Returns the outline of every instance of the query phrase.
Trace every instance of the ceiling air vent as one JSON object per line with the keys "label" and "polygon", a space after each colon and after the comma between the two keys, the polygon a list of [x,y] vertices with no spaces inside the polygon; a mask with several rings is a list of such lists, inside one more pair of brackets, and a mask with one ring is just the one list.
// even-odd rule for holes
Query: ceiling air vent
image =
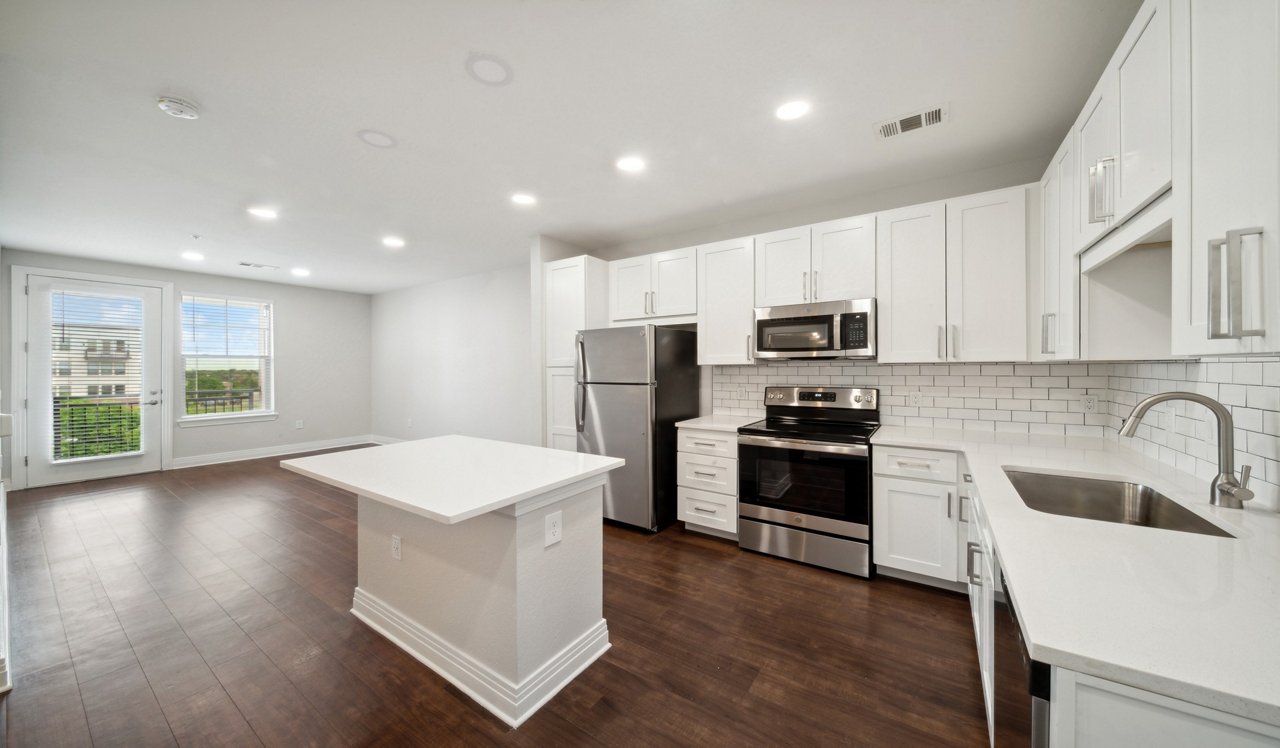
{"label": "ceiling air vent", "polygon": [[908,132],[943,123],[949,119],[949,108],[946,104],[936,107],[909,114],[899,118],[876,123],[875,128],[880,139],[892,137]]}
{"label": "ceiling air vent", "polygon": [[240,267],[263,270],[277,270],[281,267],[269,264],[257,263],[245,261],[238,262]]}

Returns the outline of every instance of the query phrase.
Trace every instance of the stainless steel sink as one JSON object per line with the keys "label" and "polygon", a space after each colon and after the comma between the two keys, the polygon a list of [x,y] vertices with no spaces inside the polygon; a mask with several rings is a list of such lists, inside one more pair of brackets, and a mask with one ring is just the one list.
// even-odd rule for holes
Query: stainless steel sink
{"label": "stainless steel sink", "polygon": [[1052,514],[1150,527],[1222,537],[1235,537],[1146,485],[1119,480],[1083,477],[1006,468],[1005,472],[1025,504],[1031,509]]}

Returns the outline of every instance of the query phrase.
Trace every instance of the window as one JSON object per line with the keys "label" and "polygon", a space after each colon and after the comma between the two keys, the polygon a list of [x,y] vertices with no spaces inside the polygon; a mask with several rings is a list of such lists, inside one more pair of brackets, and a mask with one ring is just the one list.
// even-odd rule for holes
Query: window
{"label": "window", "polygon": [[273,410],[273,385],[272,303],[265,302],[192,295],[183,295],[181,308],[182,352],[185,394],[185,417],[193,417],[267,413]]}
{"label": "window", "polygon": [[53,363],[53,372],[54,376],[71,376],[71,361],[64,359],[61,360],[55,360]]}
{"label": "window", "polygon": [[125,393],[125,389],[126,389],[124,384],[116,384],[113,391],[115,396],[123,396]]}
{"label": "window", "polygon": [[97,396],[99,393],[99,385],[87,385],[87,395],[92,396]]}

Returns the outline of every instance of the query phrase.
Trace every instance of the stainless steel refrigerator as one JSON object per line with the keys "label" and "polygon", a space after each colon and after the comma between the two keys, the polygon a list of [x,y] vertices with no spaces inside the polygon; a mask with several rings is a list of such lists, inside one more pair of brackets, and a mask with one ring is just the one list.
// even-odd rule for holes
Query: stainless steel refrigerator
{"label": "stainless steel refrigerator", "polygon": [[676,511],[675,422],[699,415],[699,382],[695,332],[649,325],[580,331],[577,335],[576,390],[577,452],[624,458],[625,467],[609,472],[604,493],[604,517],[654,532],[674,520]]}

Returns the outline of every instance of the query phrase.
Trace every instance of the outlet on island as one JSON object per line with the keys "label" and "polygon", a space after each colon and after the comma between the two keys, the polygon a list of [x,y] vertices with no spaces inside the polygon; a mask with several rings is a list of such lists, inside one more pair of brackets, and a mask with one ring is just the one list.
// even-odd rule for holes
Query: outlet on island
{"label": "outlet on island", "polygon": [[393,559],[397,560],[401,560],[402,552],[401,537],[397,535],[391,535],[391,554]]}
{"label": "outlet on island", "polygon": [[545,532],[544,547],[549,547],[561,541],[562,537],[563,523],[562,511],[558,510],[547,515],[545,519]]}

